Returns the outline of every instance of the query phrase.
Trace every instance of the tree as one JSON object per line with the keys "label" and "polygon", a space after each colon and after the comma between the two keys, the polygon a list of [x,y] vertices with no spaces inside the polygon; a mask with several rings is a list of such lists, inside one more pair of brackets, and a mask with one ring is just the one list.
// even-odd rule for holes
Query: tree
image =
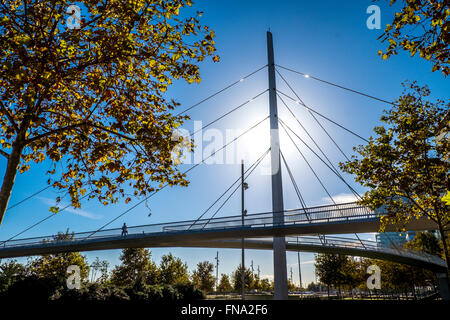
{"label": "tree", "polygon": [[232,287],[229,276],[226,274],[222,274],[220,280],[217,290],[217,291],[222,292],[230,292],[232,291]]}
{"label": "tree", "polygon": [[295,283],[291,282],[290,278],[289,280],[288,278],[288,285],[287,283],[288,291],[291,292],[296,290],[296,288]]}
{"label": "tree", "polygon": [[214,265],[207,261],[197,263],[197,268],[194,272],[192,276],[192,281],[195,286],[206,293],[213,291],[215,283],[215,278],[213,274],[214,269]]}
{"label": "tree", "polygon": [[[116,202],[123,197],[128,204],[131,195],[143,196],[160,188],[162,184],[187,186],[187,182],[179,171],[170,155],[178,140],[172,138],[172,133],[188,116],[173,115],[173,109],[179,104],[163,95],[169,86],[175,79],[183,79],[189,83],[200,82],[198,63],[215,52],[214,32],[207,27],[200,25],[198,16],[182,18],[178,15],[181,8],[191,5],[191,0],[154,1],[88,0],[83,2],[82,18],[79,27],[71,28],[67,11],[71,2],[65,0],[45,1],[32,0],[21,2],[9,0],[2,2],[0,8],[0,116],[1,135],[0,140],[0,153],[8,159],[0,191],[0,223],[6,210],[17,172],[23,173],[29,169],[31,162],[41,163],[46,158],[51,161],[48,184],[69,194],[72,206],[79,209],[81,197],[96,198],[105,205]],[[62,161],[66,164],[61,169],[56,165]],[[56,206],[50,209],[57,212]]]}
{"label": "tree", "polygon": [[253,281],[250,287],[251,290],[255,290],[260,291],[261,289],[261,281],[258,275],[253,273]]}
{"label": "tree", "polygon": [[406,225],[413,219],[425,218],[435,222],[443,241],[444,256],[450,267],[450,258],[448,245],[446,240],[450,218],[450,211],[441,198],[448,188],[450,162],[447,156],[450,151],[450,139],[436,139],[442,131],[448,132],[450,128],[450,123],[442,121],[448,113],[450,102],[446,104],[440,100],[433,102],[424,99],[431,93],[427,87],[420,87],[414,82],[408,85],[404,84],[405,91],[391,108],[380,119],[386,125],[375,127],[376,138],[371,137],[367,145],[354,148],[361,157],[353,156],[352,160],[340,164],[341,169],[356,176],[355,180],[364,186],[370,188],[363,196],[359,203],[373,209],[384,208],[388,214],[381,216],[381,231],[389,224],[394,224],[399,229],[404,230]]}
{"label": "tree", "polygon": [[404,246],[406,248],[423,252],[441,257],[443,254],[442,244],[440,242],[433,233],[429,232],[418,232],[412,240],[405,243]]}
{"label": "tree", "polygon": [[[242,284],[242,278],[241,280],[242,269],[243,269],[240,264],[237,269],[234,271],[232,275],[233,283],[234,290],[237,292],[241,292]],[[244,273],[244,278],[245,290],[249,290],[253,282],[253,275],[250,269],[249,268],[245,268]]]}
{"label": "tree", "polygon": [[361,280],[359,276],[359,266],[357,261],[352,257],[347,256],[346,258],[346,262],[343,267],[342,274],[342,279],[340,283],[340,287],[341,286],[345,289],[351,290],[354,288],[358,286]]}
{"label": "tree", "polygon": [[447,191],[446,195],[442,198],[443,202],[447,204],[446,205],[450,206],[450,191]]}
{"label": "tree", "polygon": [[319,284],[317,284],[313,282],[312,282],[308,284],[306,288],[306,292],[307,291],[317,292],[320,291],[320,287]]}
{"label": "tree", "polygon": [[156,284],[159,276],[159,271],[155,263],[150,259],[151,255],[150,251],[148,249],[140,248],[124,248],[120,257],[121,265],[115,267],[112,272],[111,281],[115,286],[133,286],[140,276],[145,284]]}
{"label": "tree", "polygon": [[[410,249],[442,257],[443,255],[442,243],[437,239],[433,233],[429,232],[419,232],[412,240],[404,244],[404,247]],[[410,272],[413,276],[413,281],[414,285],[422,286],[431,285],[435,285],[435,274],[430,270],[423,269],[419,268],[409,267],[411,270]]]}
{"label": "tree", "polygon": [[330,287],[336,282],[335,279],[336,275],[335,273],[341,266],[340,260],[338,260],[339,256],[331,254],[318,254],[315,261],[315,270],[316,274],[319,278],[320,282],[321,282],[327,286],[327,290],[329,295]]}
{"label": "tree", "polygon": [[[51,254],[44,255],[36,259],[30,261],[28,266],[29,272],[39,278],[52,278],[61,283],[65,283],[68,276],[67,269],[70,265],[77,265],[80,269],[80,275],[82,280],[86,280],[89,273],[89,267],[86,260],[86,257],[79,252],[67,252],[63,253]],[[67,230],[65,233],[59,232],[54,236],[52,241],[71,241],[75,235]]]}
{"label": "tree", "polygon": [[[109,265],[108,261],[104,260],[100,260],[97,256],[95,260],[90,266],[91,274],[91,282],[97,282],[104,283],[108,278],[108,269]],[[99,271],[100,275],[97,279],[97,272]]]}
{"label": "tree", "polygon": [[7,290],[7,288],[17,280],[26,275],[26,270],[24,266],[16,261],[17,260],[10,260],[10,261],[0,264],[0,292]]}
{"label": "tree", "polygon": [[[432,71],[440,70],[446,77],[450,72],[450,6],[448,0],[418,0],[414,1],[401,1],[403,5],[401,11],[396,13],[392,24],[388,24],[384,32],[379,38],[383,42],[390,43],[384,53],[381,49],[378,53],[385,59],[397,54],[399,49],[407,51],[413,56],[418,52],[423,59],[430,60],[433,64]],[[391,5],[395,4],[397,0],[390,0]]]}
{"label": "tree", "polygon": [[261,280],[260,285],[261,291],[265,292],[269,292],[273,291],[274,286],[273,283],[269,279],[265,278]]}
{"label": "tree", "polygon": [[189,278],[187,264],[182,262],[180,258],[175,258],[170,252],[168,255],[164,255],[161,260],[160,267],[160,275],[159,279],[160,283],[172,285],[173,284],[189,284]]}
{"label": "tree", "polygon": [[331,286],[333,286],[341,292],[341,288],[346,286],[352,288],[358,284],[359,280],[357,266],[355,261],[347,256],[336,254],[319,254],[316,259],[315,264],[316,273],[322,283],[328,286],[328,293]]}

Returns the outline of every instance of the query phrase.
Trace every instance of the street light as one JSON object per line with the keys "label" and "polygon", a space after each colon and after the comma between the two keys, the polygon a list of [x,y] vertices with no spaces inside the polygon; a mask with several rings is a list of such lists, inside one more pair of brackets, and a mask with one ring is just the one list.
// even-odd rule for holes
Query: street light
{"label": "street light", "polygon": [[[244,200],[244,191],[248,189],[249,188],[248,184],[244,180],[244,163],[242,159],[241,164],[241,201],[242,223],[242,227],[244,227],[244,216],[247,215],[247,210],[245,209]],[[241,267],[241,290],[242,300],[245,300],[245,266],[244,245],[244,238],[242,238],[242,251],[241,255],[242,260]]]}

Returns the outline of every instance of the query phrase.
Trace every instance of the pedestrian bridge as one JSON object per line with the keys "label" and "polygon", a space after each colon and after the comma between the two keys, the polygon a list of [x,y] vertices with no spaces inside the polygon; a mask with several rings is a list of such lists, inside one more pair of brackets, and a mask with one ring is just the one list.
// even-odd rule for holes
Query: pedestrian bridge
{"label": "pedestrian bridge", "polygon": [[[380,224],[379,218],[384,212],[375,212],[355,203],[344,203],[346,204],[330,205],[286,210],[282,222],[274,222],[272,212],[249,214],[245,216],[243,223],[241,215],[208,219],[202,219],[128,227],[128,235],[122,235],[122,229],[118,228],[78,233],[73,233],[69,239],[62,239],[54,235],[30,238],[0,241],[0,258],[5,258],[58,253],[62,252],[119,249],[129,247],[219,247],[230,248],[239,247],[241,242],[236,239],[246,238],[248,248],[257,249],[272,249],[272,240],[250,239],[279,236],[302,236],[299,244],[287,241],[287,250],[294,250],[320,252],[338,252],[344,254],[386,258],[405,263],[441,267],[443,262],[428,256],[425,261],[423,256],[416,252],[410,252],[406,255],[405,251],[391,248],[378,248],[376,244],[365,241],[351,242],[323,236],[327,234],[345,234],[354,233],[377,232]],[[428,220],[416,220],[408,225],[408,230],[427,230],[437,228]],[[315,238],[309,236],[318,234],[323,235]],[[322,239],[331,241],[315,241]],[[391,230],[396,229],[392,225]]]}

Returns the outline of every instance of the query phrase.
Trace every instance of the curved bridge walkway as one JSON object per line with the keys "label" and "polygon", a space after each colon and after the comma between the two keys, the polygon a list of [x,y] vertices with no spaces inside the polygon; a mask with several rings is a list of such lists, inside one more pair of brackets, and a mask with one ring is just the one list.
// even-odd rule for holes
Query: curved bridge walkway
{"label": "curved bridge walkway", "polygon": [[[400,247],[381,247],[374,241],[351,239],[342,237],[324,236],[302,236],[298,237],[286,237],[286,250],[290,251],[294,251],[324,253],[331,253],[371,258],[373,259],[384,260],[405,264],[431,270],[435,272],[446,272],[446,264],[444,260],[439,257],[432,255]],[[241,248],[242,244],[241,240],[233,239],[228,240],[223,240],[196,242],[181,244],[180,247],[200,247],[223,248]],[[273,245],[272,239],[247,239],[245,242],[245,249],[258,249],[273,250]]]}

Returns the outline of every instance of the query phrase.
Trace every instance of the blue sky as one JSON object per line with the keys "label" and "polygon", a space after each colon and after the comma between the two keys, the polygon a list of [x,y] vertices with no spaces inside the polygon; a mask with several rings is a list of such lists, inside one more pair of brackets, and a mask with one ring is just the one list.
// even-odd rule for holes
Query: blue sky
{"label": "blue sky", "polygon": [[[441,73],[432,73],[429,63],[402,53],[385,62],[376,53],[385,46],[376,41],[382,30],[368,30],[366,8],[374,2],[366,0],[332,1],[217,1],[197,0],[193,8],[185,10],[184,14],[197,11],[204,11],[201,22],[214,30],[220,63],[205,62],[199,65],[203,81],[195,85],[176,82],[166,94],[181,103],[180,111],[266,64],[266,32],[270,27],[274,40],[275,63],[388,100],[393,100],[402,93],[401,81],[410,80],[429,85],[433,97],[448,98],[449,84]],[[148,202],[152,215],[148,218],[148,210],[143,204],[115,222],[110,227],[118,227],[125,221],[129,226],[197,218],[240,174],[240,164],[203,165],[193,170],[188,177],[191,182],[188,188],[176,187],[162,191]],[[366,138],[370,136],[386,105],[279,69],[304,101],[323,114],[351,129]],[[82,210],[66,210],[23,235],[27,237],[51,234],[68,229],[76,232],[96,229],[128,208],[124,203],[106,207],[91,200],[83,204]],[[193,121],[201,121],[205,124],[267,89],[267,71],[264,69],[231,89],[190,111],[191,120],[183,127],[193,130]],[[58,194],[49,190],[8,211],[0,228],[0,239],[6,239],[49,214],[48,209]],[[326,195],[288,139],[281,133],[281,147],[308,205],[315,205],[329,202]],[[227,129],[246,129],[268,115],[268,94],[264,95],[212,126],[224,135]],[[246,193],[246,206],[249,212],[270,211],[270,179],[256,171],[248,180],[250,188]],[[30,171],[17,177],[10,205],[46,186],[45,173],[49,163],[32,166]],[[289,103],[303,124],[336,165],[345,159],[304,109],[297,105]],[[153,259],[158,262],[163,254],[171,252],[187,263],[192,271],[198,262],[206,260],[213,262],[217,249],[193,249],[165,248],[152,250]],[[239,143],[250,156],[246,165],[251,163],[269,147],[267,121],[254,133]],[[334,196],[342,200],[349,199],[349,190],[309,153],[303,149],[308,159]],[[271,251],[247,250],[246,260],[260,266],[262,277],[271,277],[273,271]],[[322,120],[323,125],[335,138],[346,154],[352,154],[352,148],[363,141]],[[240,262],[240,250],[222,249],[218,251],[221,260],[219,273],[231,273]],[[301,253],[303,283],[314,281],[313,263],[314,254]],[[300,205],[284,171],[283,175],[285,208],[294,208]],[[117,264],[120,250],[86,252],[89,262],[97,256]],[[240,213],[240,198],[238,192],[222,210],[219,216],[234,215]],[[394,10],[388,6],[388,1],[379,1],[382,28],[392,20]],[[279,101],[280,117],[303,137],[305,135]],[[295,282],[298,282],[297,254],[287,252],[288,273],[292,267]],[[279,90],[289,94],[289,90],[278,77],[277,84]],[[350,176],[345,176],[356,190],[363,192]],[[0,172],[4,172],[6,161],[1,157]],[[361,235],[366,239],[374,239],[373,235]]]}

